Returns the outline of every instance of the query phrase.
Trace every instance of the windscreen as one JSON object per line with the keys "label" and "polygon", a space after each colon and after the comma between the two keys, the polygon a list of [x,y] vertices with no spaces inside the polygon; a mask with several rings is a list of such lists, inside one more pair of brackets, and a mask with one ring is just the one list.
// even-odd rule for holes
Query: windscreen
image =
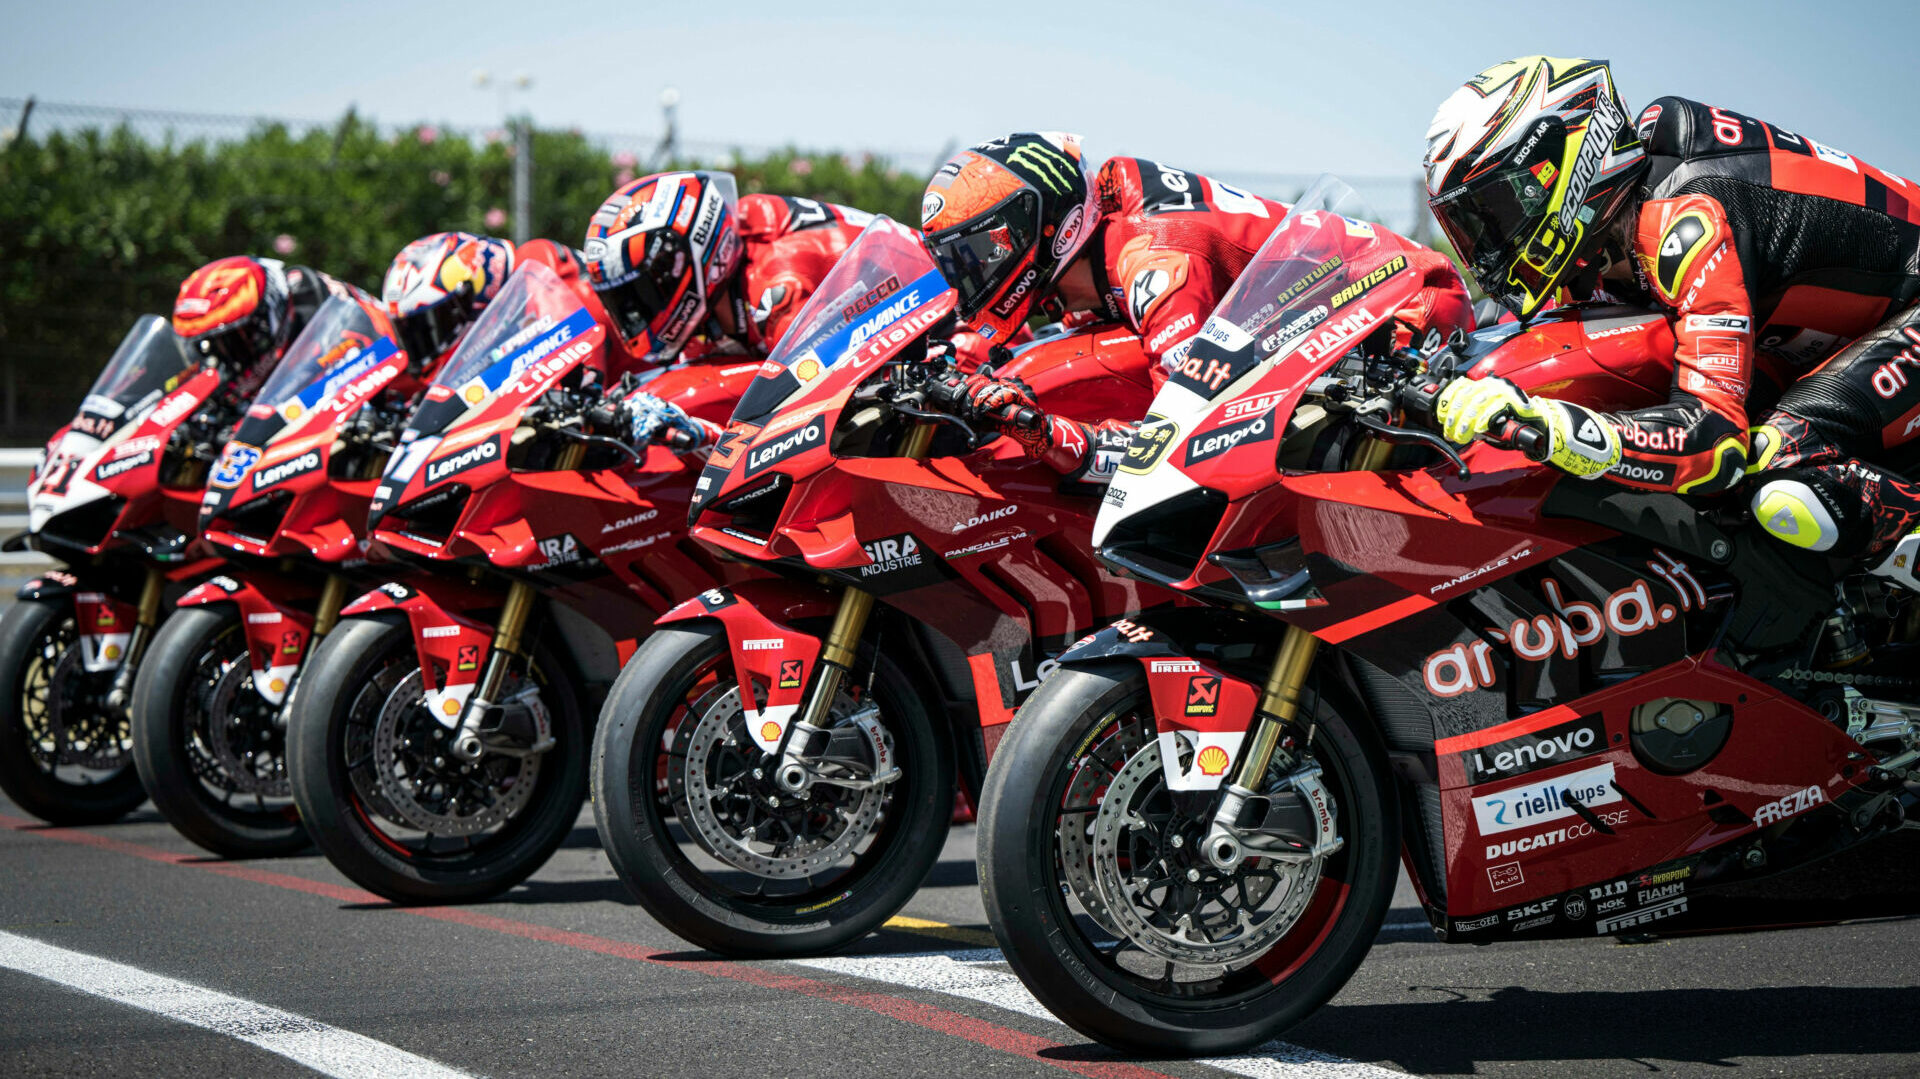
{"label": "windscreen", "polygon": [[392,355],[397,350],[383,319],[377,321],[359,297],[330,296],[318,309],[258,392],[255,400],[278,408],[296,399],[309,409]]}
{"label": "windscreen", "polygon": [[[435,384],[458,391],[479,378],[488,392],[569,339],[585,332],[593,323],[577,293],[543,262],[529,261],[517,267],[499,293],[478,318],[463,341],[435,378]],[[556,327],[567,327],[565,335],[553,334],[550,348],[543,334]],[[516,362],[498,371],[493,369],[511,356]],[[541,349],[527,349],[539,338]]]}
{"label": "windscreen", "polygon": [[1341,353],[1359,343],[1348,330],[1370,329],[1392,312],[1373,312],[1366,302],[1369,293],[1409,268],[1403,244],[1370,222],[1370,211],[1354,189],[1332,176],[1322,176],[1293,206],[1216,307],[1195,343],[1188,363],[1172,379],[1209,399],[1257,364],[1275,356],[1299,351],[1309,362],[1327,358],[1325,351],[1337,342]]}
{"label": "windscreen", "polygon": [[735,423],[762,424],[845,356],[894,321],[950,289],[915,231],[882,216],[875,218],[836,263],[806,303],[742,397],[733,417]]}
{"label": "windscreen", "polygon": [[127,333],[83,402],[80,413],[94,421],[88,426],[113,428],[123,415],[137,412],[180,384],[182,377],[198,365],[186,342],[176,334],[166,320],[154,315],[142,315]]}

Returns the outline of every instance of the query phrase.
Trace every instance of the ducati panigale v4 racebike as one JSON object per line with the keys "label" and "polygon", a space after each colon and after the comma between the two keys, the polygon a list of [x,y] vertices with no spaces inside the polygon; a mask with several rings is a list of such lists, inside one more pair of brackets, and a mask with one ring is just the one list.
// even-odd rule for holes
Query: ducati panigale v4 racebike
{"label": "ducati panigale v4 racebike", "polygon": [[[364,887],[401,903],[451,902],[480,898],[510,888],[538,868],[573,828],[585,795],[591,717],[622,659],[676,600],[753,573],[744,565],[724,564],[686,538],[685,514],[698,466],[659,446],[638,453],[603,433],[623,426],[597,378],[608,346],[592,295],[524,251],[521,263],[440,371],[402,433],[373,497],[369,522],[377,546],[421,574],[389,581],[344,606],[339,624],[315,651],[295,697],[289,749],[290,779],[301,817],[333,865]],[[725,418],[757,364],[688,364],[656,375],[646,388],[707,419]]]}
{"label": "ducati panigale v4 racebike", "polygon": [[201,541],[223,553],[230,565],[186,594],[157,636],[133,686],[134,758],[154,805],[188,838],[219,855],[241,857],[289,853],[310,842],[292,803],[284,753],[289,704],[307,655],[335,623],[351,580],[367,578],[364,538],[367,505],[406,413],[404,394],[411,358],[396,346],[392,326],[375,298],[353,289],[325,300],[258,392],[209,477],[200,507]]}
{"label": "ducati panigale v4 racebike", "polygon": [[37,549],[66,563],[28,582],[0,620],[0,675],[7,692],[0,716],[0,788],[22,808],[52,823],[70,825],[108,822],[124,815],[146,799],[132,760],[129,706],[135,676],[154,635],[180,595],[222,563],[192,544],[201,488],[229,418],[218,401],[224,378],[215,366],[201,364],[163,318],[147,315],[137,320],[67,426],[55,434],[29,484],[29,531],[0,544],[7,550]]}
{"label": "ducati panigale v4 racebike", "polygon": [[[1363,347],[1418,285],[1396,248],[1376,240],[1342,184],[1324,179],[1291,212],[1214,313],[1128,451],[1093,536],[1107,564],[1210,605],[1123,621],[1077,644],[1020,712],[988,778],[979,849],[986,909],[1013,969],[1053,1012],[1087,1035],[1134,1051],[1215,1053],[1253,1044],[1298,1021],[1340,989],[1375,940],[1402,858],[1435,930],[1449,942],[1588,936],[1769,922],[1766,876],[1887,836],[1902,826],[1920,746],[1913,598],[1846,565],[1783,549],[1740,520],[1745,499],[1712,505],[1573,479],[1484,441],[1456,454],[1419,417],[1448,373],[1492,374],[1595,407],[1626,408],[1667,400],[1672,340],[1662,316],[1581,306],[1481,332],[1421,359]],[[1506,443],[1537,450],[1542,433],[1508,422]],[[1838,900],[1800,908],[1789,920],[1840,917]],[[1874,878],[1833,879],[1829,862],[1818,880],[1843,896]],[[1222,434],[1239,435],[1222,453],[1201,452]]]}
{"label": "ducati panigale v4 racebike", "polygon": [[[833,267],[748,390],[702,476],[694,505],[694,537],[781,576],[703,593],[674,609],[621,672],[602,712],[594,756],[594,809],[608,859],[649,912],[682,937],[720,953],[767,956],[815,953],[841,946],[878,927],[910,898],[939,854],[950,820],[956,777],[971,796],[1016,704],[1050,666],[1047,654],[1092,627],[1170,596],[1100,571],[1086,545],[1099,489],[1073,486],[1004,437],[982,443],[927,342],[950,335],[955,297],[913,231],[879,217]],[[1032,384],[1044,408],[1082,420],[1143,413],[1151,392],[1146,356],[1136,335],[1108,327],[1030,346],[1003,368]]]}

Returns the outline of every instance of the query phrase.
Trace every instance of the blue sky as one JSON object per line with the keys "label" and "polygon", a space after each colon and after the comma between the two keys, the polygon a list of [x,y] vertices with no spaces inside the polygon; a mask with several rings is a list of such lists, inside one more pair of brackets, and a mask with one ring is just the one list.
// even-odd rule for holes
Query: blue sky
{"label": "blue sky", "polygon": [[0,96],[185,110],[333,117],[351,103],[382,120],[494,124],[499,101],[470,83],[474,68],[530,73],[536,84],[524,101],[541,123],[612,132],[657,132],[659,89],[679,87],[683,136],[708,141],[929,151],[1019,128],[1079,130],[1097,156],[1123,152],[1227,172],[1413,175],[1432,108],[1467,75],[1508,56],[1534,52],[1607,57],[1632,108],[1667,92],[1696,97],[1806,133],[1898,173],[1920,177],[1920,127],[1913,120],[1915,46],[1920,40],[1920,3],[1828,0],[1817,5],[1719,0],[1568,5],[1494,2],[1254,3],[1207,0],[1095,3],[574,3],[558,0],[245,4],[168,0],[0,0]]}

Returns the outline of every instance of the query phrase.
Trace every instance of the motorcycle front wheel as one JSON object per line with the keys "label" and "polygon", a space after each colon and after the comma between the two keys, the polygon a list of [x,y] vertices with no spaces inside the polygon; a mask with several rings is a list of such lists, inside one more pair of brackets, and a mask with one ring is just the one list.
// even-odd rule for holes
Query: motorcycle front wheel
{"label": "motorcycle front wheel", "polygon": [[954,766],[951,745],[911,680],[884,656],[863,658],[830,714],[838,740],[868,746],[869,760],[896,762],[898,777],[864,789],[816,782],[797,796],[775,783],[773,762],[750,738],[723,628],[699,623],[656,630],[623,668],[602,709],[593,757],[594,809],[603,847],[617,873],[648,912],[679,936],[709,951],[744,957],[802,956],[835,950],[878,928],[910,899],[939,855],[951,819]]}
{"label": "motorcycle front wheel", "polygon": [[293,805],[286,770],[285,731],[277,724],[279,707],[268,702],[255,687],[239,609],[230,604],[176,610],[155,636],[136,677],[133,698],[134,761],[156,807],[179,832],[202,848],[229,859],[289,855],[307,847],[310,841]]}
{"label": "motorcycle front wheel", "polygon": [[423,674],[405,616],[386,613],[343,619],[313,652],[297,693],[289,729],[289,776],[298,810],[316,844],[336,868],[360,885],[399,904],[431,904],[475,901],[503,892],[535,872],[569,834],[585,797],[587,732],[577,699],[552,654],[536,646],[528,674],[510,676],[501,699],[511,699],[531,683],[529,707],[553,745],[541,753],[521,757],[490,750],[476,762],[463,762],[452,750],[453,731],[437,721],[425,706]]}
{"label": "motorcycle front wheel", "polygon": [[24,810],[54,825],[77,826],[113,822],[135,809],[147,798],[131,756],[128,718],[105,706],[115,673],[86,671],[72,603],[64,599],[17,601],[0,616],[0,685],[7,687],[0,717],[0,790]]}
{"label": "motorcycle front wheel", "polygon": [[[1025,703],[996,752],[983,792],[978,854],[986,913],[1011,967],[1040,1001],[1076,1031],[1135,1054],[1225,1054],[1257,1044],[1291,1027],[1334,995],[1358,967],[1378,933],[1395,885],[1399,818],[1382,751],[1367,729],[1317,694],[1299,718],[1315,727],[1310,751],[1341,841],[1339,849],[1316,860],[1290,861],[1249,855],[1230,872],[1216,870],[1202,851],[1214,800],[1175,799],[1166,786],[1147,682],[1136,661],[1057,670]],[[1268,782],[1284,782],[1282,769],[1271,769]]]}

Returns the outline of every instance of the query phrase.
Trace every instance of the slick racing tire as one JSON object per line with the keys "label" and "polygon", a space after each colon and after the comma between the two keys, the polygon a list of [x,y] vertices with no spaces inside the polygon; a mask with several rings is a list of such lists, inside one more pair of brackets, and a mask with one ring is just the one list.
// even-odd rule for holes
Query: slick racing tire
{"label": "slick racing tire", "polygon": [[[714,623],[695,623],[656,630],[632,657],[612,687],[599,720],[593,759],[595,820],[609,861],[640,903],[669,930],[709,951],[740,957],[803,956],[835,950],[878,928],[910,899],[939,855],[951,818],[954,767],[952,746],[913,682],[885,657],[865,657],[845,682],[870,692],[901,774],[892,783],[863,792],[816,783],[799,802],[771,787],[769,760],[744,734],[725,631]],[[742,812],[753,816],[751,842],[725,830],[740,824]],[[704,809],[689,808],[689,792],[697,788],[711,796],[692,799]],[[804,852],[790,858],[782,842]],[[730,865],[714,850],[728,851]]]}
{"label": "slick racing tire", "polygon": [[[295,801],[312,838],[333,865],[358,884],[399,904],[438,904],[476,901],[506,891],[542,866],[573,828],[585,797],[588,732],[575,696],[554,655],[535,647],[530,674],[554,745],[539,755],[522,758],[490,751],[465,770],[451,752],[451,732],[434,720],[421,701],[422,674],[408,622],[396,612],[343,619],[311,655],[296,698],[289,736],[289,771]],[[509,682],[507,697],[525,682]]]}
{"label": "slick racing tire", "polygon": [[71,601],[57,600],[18,600],[0,616],[0,676],[8,690],[0,715],[0,790],[25,811],[49,823],[62,826],[96,825],[120,819],[147,799],[128,751],[124,719],[108,716],[102,703],[114,677],[111,672],[89,673],[79,666],[79,638]]}
{"label": "slick racing tire", "polygon": [[[986,911],[1009,964],[1039,1000],[1077,1031],[1123,1051],[1155,1055],[1232,1053],[1274,1037],[1319,1007],[1345,984],[1372,945],[1396,884],[1399,814],[1381,750],[1356,710],[1317,696],[1299,719],[1317,726],[1310,743],[1345,846],[1303,869],[1249,856],[1231,873],[1208,878],[1200,856],[1199,885],[1184,886],[1208,819],[1183,818],[1165,785],[1146,680],[1136,661],[1057,670],[1023,707],[995,754],[983,792],[978,855]],[[1260,922],[1228,903],[1211,913],[1194,896],[1259,897],[1276,914]]]}
{"label": "slick racing tire", "polygon": [[156,633],[136,677],[132,705],[134,757],[140,777],[156,807],[181,834],[208,851],[227,858],[269,857],[295,853],[311,844],[291,800],[286,773],[285,731],[278,726],[278,710],[254,689],[244,629],[238,608],[230,603],[177,610]]}

